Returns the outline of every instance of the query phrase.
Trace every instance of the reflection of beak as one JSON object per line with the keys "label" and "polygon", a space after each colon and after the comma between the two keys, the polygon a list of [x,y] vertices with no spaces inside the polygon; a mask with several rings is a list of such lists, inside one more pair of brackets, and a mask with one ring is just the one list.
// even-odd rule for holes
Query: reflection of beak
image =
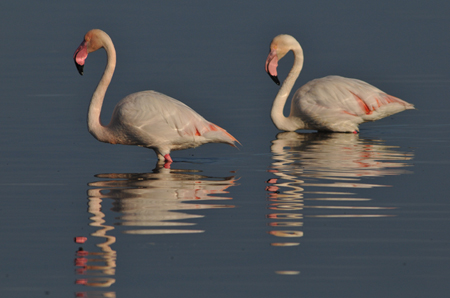
{"label": "reflection of beak", "polygon": [[86,41],[83,41],[80,45],[76,50],[73,57],[74,59],[75,64],[80,75],[83,75],[83,70],[85,62],[85,60],[87,57],[88,56],[87,49]]}
{"label": "reflection of beak", "polygon": [[280,85],[280,82],[277,76],[278,57],[277,54],[276,50],[272,50],[269,54],[266,61],[265,68],[266,71],[272,79],[277,85]]}

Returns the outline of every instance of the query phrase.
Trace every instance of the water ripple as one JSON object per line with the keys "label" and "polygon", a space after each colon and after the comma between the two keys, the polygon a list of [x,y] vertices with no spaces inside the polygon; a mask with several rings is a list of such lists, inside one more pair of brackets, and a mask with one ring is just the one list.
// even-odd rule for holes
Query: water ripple
{"label": "water ripple", "polygon": [[[111,173],[94,175],[99,179],[87,184],[93,188],[88,189],[88,211],[91,216],[89,225],[97,229],[89,235],[93,237],[76,237],[75,242],[82,244],[89,240],[102,242],[89,251],[80,247],[76,254],[75,263],[77,275],[82,276],[76,280],[76,284],[94,287],[108,287],[115,283],[114,277],[116,268],[117,252],[111,248],[116,241],[116,236],[111,235],[118,225],[123,227],[122,233],[140,235],[187,234],[205,232],[201,229],[182,228],[196,226],[195,220],[204,216],[185,212],[187,210],[196,210],[218,208],[233,208],[234,205],[211,203],[217,201],[229,201],[233,198],[221,195],[229,193],[228,189],[236,184],[237,179],[233,176],[221,177],[211,177],[203,175],[197,170],[183,170],[158,168],[150,173]],[[115,222],[107,224],[106,215],[102,208],[105,200],[112,200],[112,211],[118,213],[114,218]]]}
{"label": "water ripple", "polygon": [[[271,147],[273,162],[268,172],[272,175],[267,181],[268,198],[269,202],[267,207],[270,212],[267,216],[269,229],[267,233],[280,239],[285,238],[294,239],[304,237],[303,227],[305,218],[336,218],[379,218],[395,216],[392,212],[398,207],[392,206],[378,206],[372,202],[371,198],[358,195],[359,189],[368,189],[378,187],[392,187],[388,185],[374,183],[369,178],[412,173],[407,168],[411,166],[410,162],[414,157],[413,153],[401,151],[398,147],[385,145],[383,140],[371,140],[363,139],[354,134],[334,134],[312,133],[301,134],[293,132],[286,132],[278,134]],[[288,242],[278,241],[270,244],[277,247],[298,246],[299,242]],[[291,272],[300,272],[295,270]]]}

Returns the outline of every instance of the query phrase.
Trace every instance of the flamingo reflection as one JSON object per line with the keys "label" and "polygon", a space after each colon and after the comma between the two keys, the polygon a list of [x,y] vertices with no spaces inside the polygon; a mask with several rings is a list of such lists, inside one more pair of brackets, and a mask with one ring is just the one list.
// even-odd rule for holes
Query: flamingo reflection
{"label": "flamingo reflection", "polygon": [[[98,229],[90,235],[105,241],[97,245],[102,252],[88,252],[81,248],[77,252],[77,273],[81,275],[96,275],[96,278],[83,278],[77,280],[77,284],[96,287],[108,287],[116,281],[111,277],[115,275],[116,259],[116,253],[110,246],[116,242],[116,237],[108,234],[118,226],[123,226],[122,233],[133,234],[174,234],[201,233],[205,230],[190,228],[196,224],[193,220],[204,216],[183,211],[218,208],[233,208],[233,205],[211,203],[215,201],[229,200],[233,198],[224,195],[229,193],[228,189],[236,184],[236,176],[216,177],[202,175],[200,170],[181,170],[158,167],[150,173],[112,173],[94,175],[99,179],[88,184],[92,188],[88,189],[89,211],[92,215],[90,226]],[[117,222],[107,225],[105,219],[105,215],[102,211],[102,205],[105,199],[112,199],[112,211],[121,214],[114,217]],[[89,264],[93,262],[98,263],[94,266]],[[102,274],[107,277],[97,277]],[[97,265],[101,262],[105,265]]]}
{"label": "flamingo reflection", "polygon": [[[276,139],[272,143],[273,162],[269,171],[273,176],[268,179],[269,204],[268,209],[272,212],[266,216],[270,219],[269,225],[272,229],[269,234],[279,237],[287,237],[293,239],[303,236],[302,226],[304,217],[326,217],[330,218],[359,217],[379,217],[394,216],[388,211],[396,207],[387,207],[367,206],[371,198],[358,197],[358,189],[389,186],[372,183],[369,177],[379,177],[389,175],[399,175],[409,173],[405,168],[411,166],[409,162],[413,157],[412,152],[401,152],[398,147],[385,145],[383,140],[373,140],[361,139],[357,134],[335,134],[286,132],[278,134]],[[289,242],[271,243],[276,246],[290,246],[300,244],[295,242]],[[303,215],[303,209],[312,209],[309,215]]]}
{"label": "flamingo reflection", "polygon": [[[168,169],[163,167],[155,169],[153,173],[123,174],[99,174],[95,177],[106,179],[89,183],[89,186],[97,187],[88,191],[89,198],[113,198],[113,211],[121,213],[119,220],[115,225],[139,227],[153,227],[149,229],[135,229],[125,230],[124,233],[135,234],[166,234],[189,233],[200,233],[205,231],[193,229],[174,229],[171,227],[192,226],[196,223],[181,221],[204,217],[200,215],[181,212],[187,210],[222,208],[233,208],[233,205],[219,204],[214,204],[205,201],[229,200],[233,198],[217,195],[228,194],[227,189],[236,184],[235,176],[221,177],[217,178],[201,175],[200,171]],[[165,227],[165,229],[158,229],[154,227]]]}
{"label": "flamingo reflection", "polygon": [[[88,207],[88,212],[93,215],[90,218],[92,222],[89,225],[97,229],[90,235],[103,241],[96,245],[101,251],[96,250],[92,251],[88,251],[80,247],[76,253],[75,265],[77,274],[83,277],[76,280],[76,284],[91,287],[100,287],[104,288],[109,287],[115,283],[115,277],[116,259],[117,253],[110,246],[116,242],[116,237],[106,233],[114,229],[113,226],[105,224],[105,215],[102,211],[102,199],[96,198],[89,198]],[[77,297],[116,297],[115,292],[107,291],[109,292],[77,292]],[[84,238],[79,241],[76,240],[77,243],[83,243],[87,241],[88,237],[76,237],[79,238]],[[86,277],[93,275],[97,277]]]}

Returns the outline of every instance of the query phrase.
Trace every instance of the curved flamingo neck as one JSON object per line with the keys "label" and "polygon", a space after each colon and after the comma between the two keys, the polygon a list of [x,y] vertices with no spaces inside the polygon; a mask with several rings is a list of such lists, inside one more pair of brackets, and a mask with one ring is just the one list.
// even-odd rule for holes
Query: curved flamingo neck
{"label": "curved flamingo neck", "polygon": [[304,123],[295,118],[295,122],[292,116],[285,117],[283,111],[288,97],[302,69],[304,60],[303,51],[299,43],[293,46],[289,49],[292,50],[294,54],[294,63],[287,77],[283,83],[273,103],[271,113],[271,117],[273,122],[278,129],[286,131],[293,131],[304,128]]}
{"label": "curved flamingo neck", "polygon": [[100,141],[105,142],[114,143],[114,139],[112,137],[112,131],[108,127],[101,124],[101,112],[102,106],[107,89],[112,79],[116,64],[116,52],[113,44],[111,39],[106,35],[101,35],[100,38],[104,48],[107,54],[107,64],[105,70],[101,79],[97,87],[92,96],[88,112],[88,130],[94,137]]}

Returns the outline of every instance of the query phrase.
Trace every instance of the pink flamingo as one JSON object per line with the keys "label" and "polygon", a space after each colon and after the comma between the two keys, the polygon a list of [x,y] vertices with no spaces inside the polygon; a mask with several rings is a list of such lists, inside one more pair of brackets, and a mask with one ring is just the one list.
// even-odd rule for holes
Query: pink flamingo
{"label": "pink flamingo", "polygon": [[236,139],[222,128],[206,120],[192,109],[183,103],[163,94],[153,91],[144,91],[131,94],[122,99],[115,107],[110,123],[105,126],[101,124],[100,115],[104,97],[113,75],[116,63],[116,52],[111,38],[103,31],[95,28],[86,33],[83,41],[76,50],[73,57],[79,73],[83,75],[83,67],[88,54],[102,48],[107,52],[107,64],[103,75],[91,99],[88,114],[88,130],[98,141],[114,144],[135,145],[149,148],[154,150],[160,162],[165,161],[165,166],[169,167],[172,162],[170,151],[197,147],[206,143],[224,143],[235,146]]}
{"label": "pink flamingo", "polygon": [[271,114],[272,121],[279,130],[292,131],[303,129],[338,132],[359,132],[358,125],[368,121],[374,121],[408,109],[414,109],[413,105],[393,96],[387,94],[375,87],[361,80],[346,78],[338,76],[328,76],[323,78],[312,80],[297,90],[292,99],[290,115],[285,118],[283,111],[286,101],[303,66],[304,57],[302,48],[295,38],[289,35],[279,35],[272,40],[270,47],[270,52],[266,61],[265,70],[278,85],[280,84],[277,75],[278,60],[282,59],[291,49],[294,54],[294,64],[278,93],[273,103]]}

